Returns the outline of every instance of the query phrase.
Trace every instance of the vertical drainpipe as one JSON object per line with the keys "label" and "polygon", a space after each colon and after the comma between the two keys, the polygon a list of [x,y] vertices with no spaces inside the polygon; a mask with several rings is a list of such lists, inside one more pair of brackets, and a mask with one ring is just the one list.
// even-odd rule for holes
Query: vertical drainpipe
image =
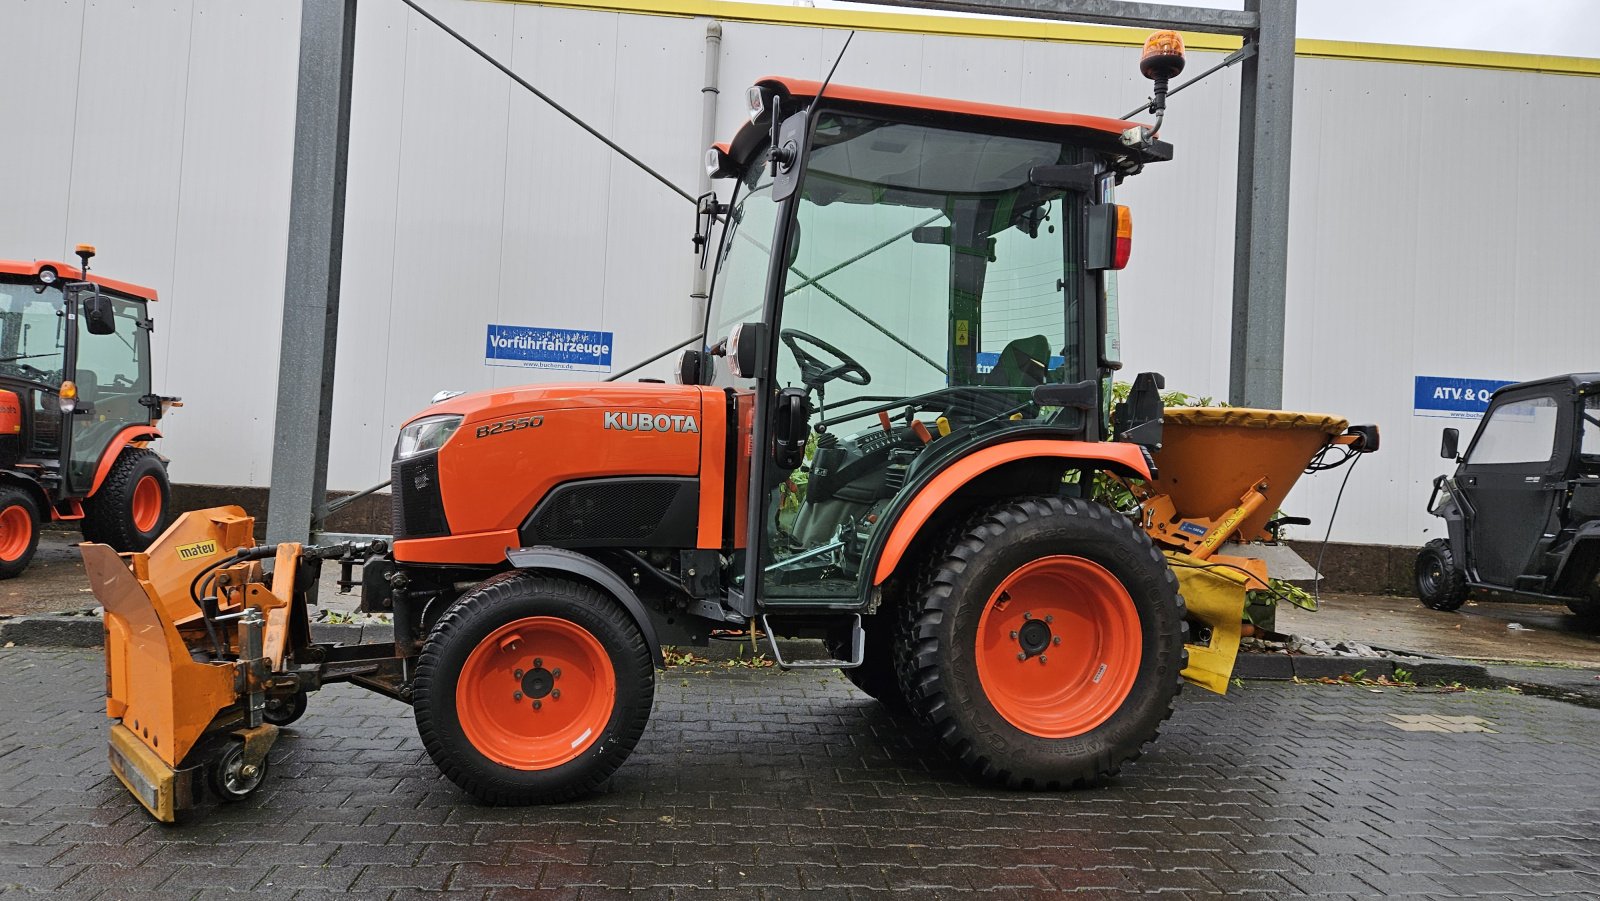
{"label": "vertical drainpipe", "polygon": [[[717,19],[707,22],[705,33],[705,75],[702,90],[702,118],[700,140],[695,157],[699,172],[697,197],[711,190],[711,179],[701,162],[705,152],[716,140],[716,128],[722,25]],[[695,267],[693,278],[690,333],[695,332],[702,328],[705,320],[711,261],[715,256],[716,247],[712,247],[708,253],[707,268]]]}

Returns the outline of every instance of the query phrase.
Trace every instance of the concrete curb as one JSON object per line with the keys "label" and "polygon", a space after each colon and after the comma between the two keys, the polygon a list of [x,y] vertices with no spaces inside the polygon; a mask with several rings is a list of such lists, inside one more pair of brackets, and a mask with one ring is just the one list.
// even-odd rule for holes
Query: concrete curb
{"label": "concrete curb", "polygon": [[1405,670],[1409,679],[1417,685],[1428,685],[1454,683],[1477,688],[1504,687],[1504,682],[1493,677],[1484,665],[1456,659],[1433,656],[1407,650],[1382,648],[1404,656],[1392,658],[1373,658],[1294,655],[1244,652],[1239,654],[1234,673],[1235,678],[1259,681],[1287,681],[1298,678],[1307,680],[1353,678],[1375,679],[1381,677],[1394,678],[1397,669]]}

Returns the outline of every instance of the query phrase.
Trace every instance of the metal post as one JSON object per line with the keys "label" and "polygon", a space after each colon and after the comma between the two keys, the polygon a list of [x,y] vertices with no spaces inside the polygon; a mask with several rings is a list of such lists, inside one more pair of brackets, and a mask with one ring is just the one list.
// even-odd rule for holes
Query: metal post
{"label": "metal post", "polygon": [[269,499],[268,542],[305,541],[313,515],[325,501],[344,225],[346,171],[357,0],[302,0],[295,141],[277,403]]}
{"label": "metal post", "polygon": [[[696,160],[716,141],[716,125],[720,78],[719,73],[723,28],[718,20],[710,20],[705,29],[705,59],[702,104],[701,141],[697,151]],[[717,257],[717,248],[713,245],[705,256],[706,266],[695,268],[692,291],[691,329],[698,330],[704,326],[709,289],[710,268]],[[697,194],[701,196],[712,189],[711,178],[702,165],[698,182]]]}
{"label": "metal post", "polygon": [[1233,404],[1270,409],[1281,408],[1282,394],[1292,122],[1294,87],[1296,0],[1246,0],[1245,11],[1258,14],[1257,53],[1243,63],[1241,82],[1239,157],[1238,162],[1232,339],[1229,398]]}

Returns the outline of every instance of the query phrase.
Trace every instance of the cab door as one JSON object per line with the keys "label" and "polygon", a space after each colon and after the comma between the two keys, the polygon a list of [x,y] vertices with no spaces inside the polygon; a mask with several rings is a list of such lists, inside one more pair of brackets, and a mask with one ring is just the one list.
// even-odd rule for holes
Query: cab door
{"label": "cab door", "polygon": [[144,303],[106,295],[112,304],[115,331],[107,335],[90,334],[81,311],[75,317],[75,341],[70,368],[78,393],[77,407],[67,420],[62,450],[63,469],[69,494],[85,495],[92,486],[99,462],[113,439],[128,426],[149,424],[152,410],[144,401],[151,393],[149,325]]}
{"label": "cab door", "polygon": [[1500,396],[1486,415],[1458,472],[1457,485],[1475,512],[1467,530],[1471,565],[1476,581],[1516,589],[1541,539],[1549,530],[1565,491],[1567,454],[1558,451],[1558,438],[1571,435],[1570,405],[1560,402],[1554,388],[1547,387],[1528,393]]}

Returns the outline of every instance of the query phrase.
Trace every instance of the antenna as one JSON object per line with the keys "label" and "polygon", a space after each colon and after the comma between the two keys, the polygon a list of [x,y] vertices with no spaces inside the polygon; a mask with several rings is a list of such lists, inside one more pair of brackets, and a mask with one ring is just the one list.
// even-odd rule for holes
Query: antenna
{"label": "antenna", "polygon": [[852,29],[822,84],[813,100],[812,107],[821,99],[851,43],[856,32]]}

